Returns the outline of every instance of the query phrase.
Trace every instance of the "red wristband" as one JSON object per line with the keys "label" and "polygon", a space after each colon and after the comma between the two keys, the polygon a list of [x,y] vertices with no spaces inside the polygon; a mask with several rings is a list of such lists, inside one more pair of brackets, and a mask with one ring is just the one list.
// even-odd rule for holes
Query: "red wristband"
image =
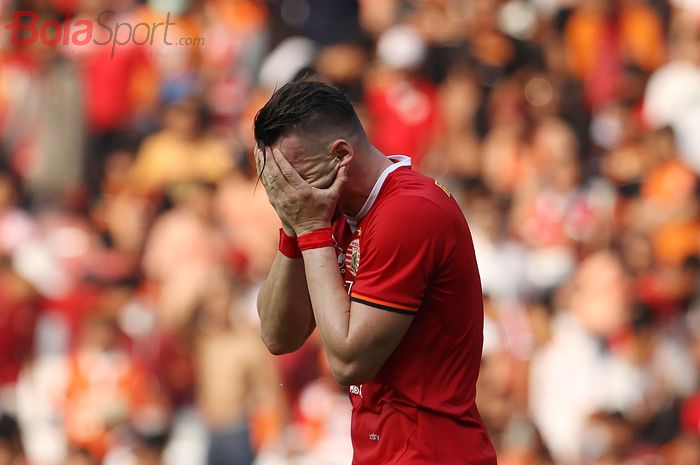
{"label": "red wristband", "polygon": [[302,251],[312,249],[327,247],[333,247],[334,243],[330,227],[324,227],[302,235],[297,237],[297,242],[300,250]]}
{"label": "red wristband", "polygon": [[301,258],[302,254],[300,249],[298,243],[297,237],[287,235],[283,228],[280,228],[279,247],[280,252],[287,257],[292,259]]}

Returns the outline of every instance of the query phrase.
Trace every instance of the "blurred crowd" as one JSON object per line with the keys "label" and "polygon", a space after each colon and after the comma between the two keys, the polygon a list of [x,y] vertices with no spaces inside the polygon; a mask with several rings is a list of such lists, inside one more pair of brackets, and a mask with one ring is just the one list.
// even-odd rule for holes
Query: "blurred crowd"
{"label": "blurred crowd", "polygon": [[[341,87],[353,102],[374,144],[385,153],[411,155],[414,168],[442,181],[459,201],[472,228],[485,296],[485,342],[477,401],[503,465],[699,465],[700,457],[700,0],[7,0],[0,0],[0,21],[7,25],[15,11],[29,11],[62,26],[101,15],[107,25],[173,22],[168,36],[115,47],[48,40],[51,30],[21,45],[0,27],[0,465],[129,465],[350,464],[350,407],[345,388],[333,381],[315,335],[295,354],[272,358],[259,340],[255,298],[277,248],[278,220],[256,180],[252,159],[252,118],[277,86],[309,74]],[[98,38],[109,28],[94,27]]]}

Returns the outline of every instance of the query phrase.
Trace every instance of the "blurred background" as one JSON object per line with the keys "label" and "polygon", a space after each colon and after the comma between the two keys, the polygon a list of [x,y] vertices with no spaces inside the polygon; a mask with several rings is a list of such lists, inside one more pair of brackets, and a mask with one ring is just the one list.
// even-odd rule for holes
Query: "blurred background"
{"label": "blurred background", "polygon": [[[700,0],[45,0],[0,2],[0,22],[7,26],[16,11],[36,12],[38,23],[68,26],[111,9],[105,25],[171,22],[167,39],[115,47],[37,39],[19,47],[10,29],[0,28],[0,465],[129,465],[350,464],[350,406],[345,389],[334,382],[315,336],[296,354],[272,358],[259,341],[255,298],[277,248],[278,221],[261,188],[255,189],[251,119],[273,90],[298,75],[313,74],[342,88],[354,103],[375,145],[387,154],[410,154],[414,168],[439,179],[457,197],[472,228],[485,296],[485,342],[477,401],[503,465],[700,465],[700,184]],[[108,27],[94,28],[103,38]]]}

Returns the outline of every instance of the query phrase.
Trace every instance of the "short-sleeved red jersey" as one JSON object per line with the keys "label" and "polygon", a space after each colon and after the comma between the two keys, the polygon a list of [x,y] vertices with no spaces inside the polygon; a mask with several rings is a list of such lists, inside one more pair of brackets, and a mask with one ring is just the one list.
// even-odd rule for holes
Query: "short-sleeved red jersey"
{"label": "short-sleeved red jersey", "polygon": [[333,231],[339,254],[339,266],[351,299],[378,309],[412,315],[414,320],[400,343],[373,380],[359,386],[350,386],[349,393],[353,408],[352,419],[353,465],[443,465],[496,465],[495,452],[475,404],[475,387],[481,359],[483,334],[483,310],[481,286],[470,233],[462,211],[449,192],[434,180],[411,170],[409,158],[391,157],[395,163],[382,174],[365,205],[356,218],[342,216],[333,222]]}

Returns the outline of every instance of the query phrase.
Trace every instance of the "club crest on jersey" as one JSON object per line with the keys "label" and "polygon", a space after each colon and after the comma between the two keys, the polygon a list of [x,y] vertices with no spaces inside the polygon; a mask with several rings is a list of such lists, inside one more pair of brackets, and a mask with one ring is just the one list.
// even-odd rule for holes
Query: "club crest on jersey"
{"label": "club crest on jersey", "polygon": [[337,255],[337,259],[340,273],[344,275],[346,271],[346,262],[343,249],[338,243],[334,235],[332,236]]}
{"label": "club crest on jersey", "polygon": [[345,261],[346,269],[355,277],[359,268],[360,254],[360,250],[359,239],[357,238],[352,240],[348,247],[346,251],[345,257]]}

